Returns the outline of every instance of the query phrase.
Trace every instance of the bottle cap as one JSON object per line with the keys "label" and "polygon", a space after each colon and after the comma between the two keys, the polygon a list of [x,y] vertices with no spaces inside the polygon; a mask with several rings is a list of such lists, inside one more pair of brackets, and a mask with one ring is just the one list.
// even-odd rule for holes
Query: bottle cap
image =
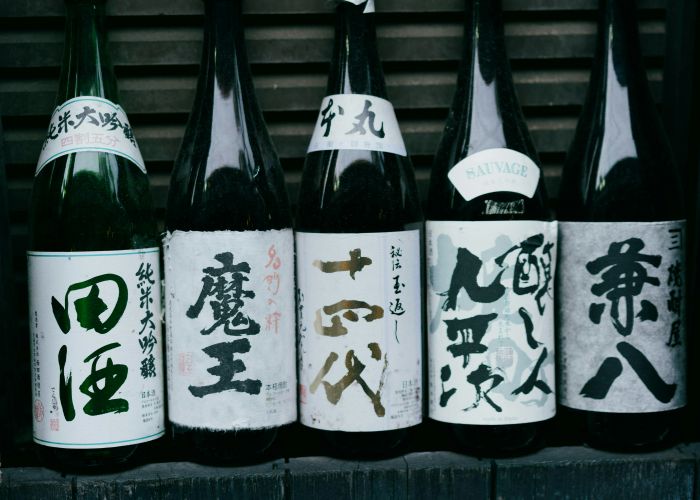
{"label": "bottle cap", "polygon": [[374,13],[375,9],[374,0],[335,0],[339,3],[348,2],[358,6],[364,4],[366,4],[364,11],[365,14],[370,13]]}

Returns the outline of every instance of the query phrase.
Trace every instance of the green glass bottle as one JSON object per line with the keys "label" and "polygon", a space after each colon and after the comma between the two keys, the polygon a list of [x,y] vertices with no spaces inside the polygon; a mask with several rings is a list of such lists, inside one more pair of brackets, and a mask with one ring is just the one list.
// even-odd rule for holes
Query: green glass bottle
{"label": "green glass bottle", "polygon": [[116,466],[132,458],[139,444],[156,439],[164,434],[164,396],[162,359],[160,269],[157,233],[146,170],[126,114],[118,104],[117,88],[107,52],[104,22],[104,0],[68,0],[65,50],[57,101],[38,163],[32,195],[28,265],[33,392],[34,438],[46,463],[60,469],[73,469]]}

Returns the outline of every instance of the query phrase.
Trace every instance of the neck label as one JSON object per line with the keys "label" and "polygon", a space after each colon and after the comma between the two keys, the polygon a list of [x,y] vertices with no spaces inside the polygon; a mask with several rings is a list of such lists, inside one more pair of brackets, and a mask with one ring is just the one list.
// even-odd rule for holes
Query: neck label
{"label": "neck label", "polygon": [[535,194],[540,177],[540,168],[527,156],[514,150],[503,148],[495,148],[480,151],[465,158],[454,166],[448,173],[448,177],[459,193],[468,201],[486,194],[505,191],[518,193],[531,199]]}
{"label": "neck label", "polygon": [[363,4],[364,3],[366,4],[365,8],[366,9],[362,12],[366,14],[375,12],[375,9],[374,0],[340,0],[346,2],[351,3],[358,6]]}
{"label": "neck label", "polygon": [[92,96],[80,96],[67,101],[54,110],[38,162],[36,172],[36,176],[46,164],[62,156],[73,153],[89,151],[112,153],[126,158],[134,163],[145,173],[146,168],[132,129],[124,110],[118,105],[106,99]]}
{"label": "neck label", "polygon": [[684,255],[685,221],[663,222],[619,222],[613,223],[561,222],[558,301],[560,363],[558,367],[561,393],[560,402],[567,407],[589,411],[619,413],[642,413],[672,410],[686,405],[685,302],[685,260]]}
{"label": "neck label", "polygon": [[324,98],[308,151],[308,153],[327,150],[363,150],[391,153],[401,156],[408,156],[392,104],[387,100],[373,96],[358,94],[340,94],[328,96]]}

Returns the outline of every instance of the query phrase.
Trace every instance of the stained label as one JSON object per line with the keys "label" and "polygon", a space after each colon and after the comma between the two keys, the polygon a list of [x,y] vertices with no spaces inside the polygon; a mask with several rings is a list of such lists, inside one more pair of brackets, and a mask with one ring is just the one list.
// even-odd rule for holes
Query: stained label
{"label": "stained label", "polygon": [[561,250],[559,281],[559,323],[561,402],[566,406],[583,410],[622,413],[638,413],[662,411],[681,407],[686,404],[685,355],[685,221],[649,223],[594,223],[560,222]]}
{"label": "stained label", "polygon": [[292,229],[263,231],[175,232],[167,235],[164,242],[166,293],[166,323],[168,362],[168,419],[181,426],[214,430],[256,429],[283,425],[296,420],[296,384],[294,278],[294,243]]}

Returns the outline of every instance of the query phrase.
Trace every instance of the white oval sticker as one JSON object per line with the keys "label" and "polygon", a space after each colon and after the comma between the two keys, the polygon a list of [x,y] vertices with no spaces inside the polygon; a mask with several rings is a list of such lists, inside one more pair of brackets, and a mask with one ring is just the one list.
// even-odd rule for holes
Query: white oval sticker
{"label": "white oval sticker", "polygon": [[503,191],[519,193],[529,198],[534,196],[540,177],[540,168],[527,156],[514,150],[503,148],[495,148],[481,151],[462,160],[449,171],[448,177],[459,193],[468,201],[489,193]]}

